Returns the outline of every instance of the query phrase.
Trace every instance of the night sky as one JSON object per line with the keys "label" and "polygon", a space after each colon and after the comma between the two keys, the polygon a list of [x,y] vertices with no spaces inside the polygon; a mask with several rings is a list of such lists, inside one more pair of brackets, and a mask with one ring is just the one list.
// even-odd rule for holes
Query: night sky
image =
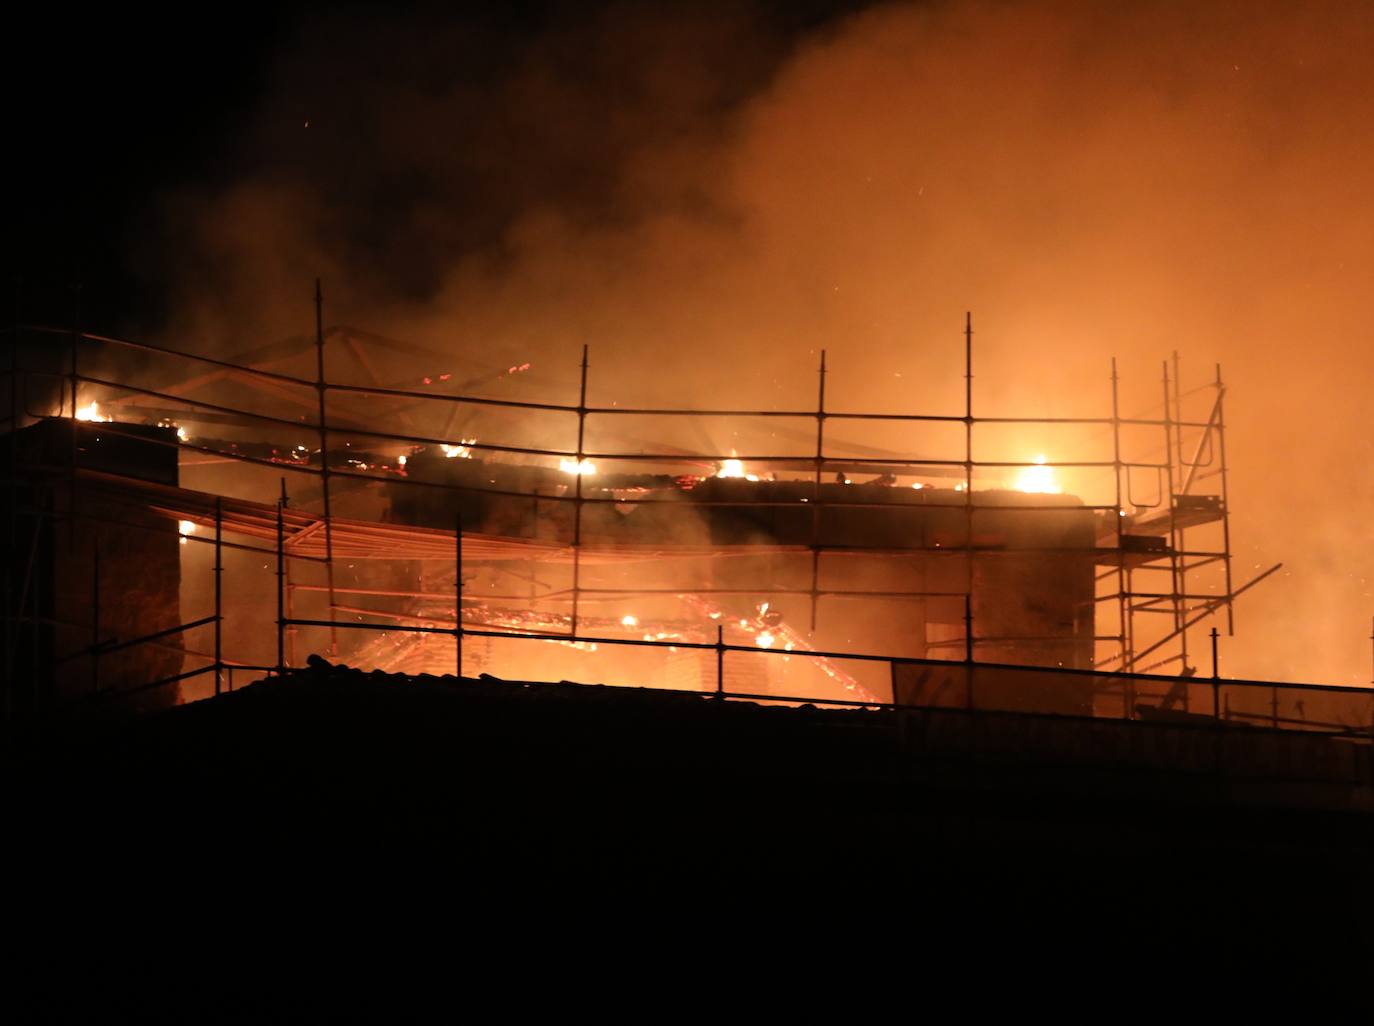
{"label": "night sky", "polygon": [[[584,25],[656,17],[665,12],[750,25],[749,53],[736,53],[720,84],[725,103],[737,102],[766,79],[794,39],[866,4],[836,0],[755,4],[587,3],[529,0],[525,2],[417,4],[237,4],[211,18],[104,7],[73,17],[61,7],[26,6],[10,17],[13,45],[5,63],[10,98],[10,243],[4,254],[4,275],[24,320],[65,323],[78,312],[73,286],[80,285],[79,318],[89,330],[135,333],[163,328],[172,302],[167,283],[186,256],[172,204],[184,191],[225,189],[243,176],[311,166],[313,142],[300,137],[283,147],[271,129],[303,127],[324,95],[332,117],[314,126],[336,134],[329,144],[347,146],[351,102],[363,96],[330,67],[314,83],[320,93],[273,91],[283,72],[304,56],[307,65],[346,50],[360,81],[410,81],[434,90],[459,81],[476,94],[496,85],[537,39]],[[406,184],[353,177],[336,188],[383,217],[406,202],[386,193]],[[487,243],[519,210],[510,203],[463,208],[470,244]],[[396,283],[404,291],[422,293],[435,273],[407,267],[414,278]],[[445,43],[442,52],[418,52],[436,31]],[[358,244],[366,249],[369,231],[360,226]]]}
{"label": "night sky", "polygon": [[27,6],[13,16],[10,52],[6,59],[11,127],[10,244],[5,251],[6,280],[18,290],[24,317],[39,320],[73,313],[69,290],[80,284],[84,322],[110,330],[143,323],[156,316],[160,299],[155,277],[137,266],[132,250],[148,228],[158,198],[171,188],[206,176],[236,124],[259,98],[263,71],[284,20],[266,8],[212,26],[194,26],[126,8],[97,8],[73,19],[64,8]]}

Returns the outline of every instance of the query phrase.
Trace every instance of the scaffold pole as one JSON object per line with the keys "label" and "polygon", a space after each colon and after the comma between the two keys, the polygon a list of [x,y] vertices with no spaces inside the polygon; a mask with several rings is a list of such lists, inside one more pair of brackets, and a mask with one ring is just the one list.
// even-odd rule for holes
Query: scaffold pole
{"label": "scaffold pole", "polygon": [[286,618],[284,606],[284,522],[282,505],[279,499],[276,510],[277,610],[277,675],[283,675],[285,670],[285,654],[284,649]]}
{"label": "scaffold pole", "polygon": [[222,577],[223,573],[222,552],[222,497],[217,495],[215,509],[215,544],[214,589],[215,614],[214,627],[214,693],[219,696],[222,686],[223,659],[222,652]]}
{"label": "scaffold pole", "polygon": [[964,552],[965,560],[965,591],[966,657],[968,662],[972,663],[974,652],[973,613],[973,594],[975,583],[974,558],[974,508],[972,502],[972,441],[974,422],[972,402],[972,345],[973,333],[971,311],[967,311],[964,333],[965,349],[965,416],[964,496],[965,526]]}
{"label": "scaffold pole", "polygon": [[577,636],[580,607],[581,532],[584,501],[583,492],[583,479],[585,443],[585,424],[588,411],[586,406],[589,362],[589,345],[584,342],[580,370],[579,400],[577,409],[578,423],[574,473],[575,502],[574,508],[573,559],[573,600],[570,624],[570,631],[573,638]]}
{"label": "scaffold pole", "polygon": [[455,572],[454,598],[455,602],[455,675],[460,681],[463,675],[462,666],[463,647],[462,592],[463,561],[462,556],[462,515],[460,510],[455,516],[455,537],[454,550]]}
{"label": "scaffold pole", "polygon": [[811,535],[811,566],[810,625],[813,635],[817,628],[818,618],[821,509],[823,502],[822,498],[821,479],[824,456],[824,436],[826,377],[827,373],[826,350],[822,349],[820,353],[818,396],[816,416],[817,428],[812,498]]}
{"label": "scaffold pole", "polygon": [[[325,343],[323,329],[321,280],[317,277],[315,285],[315,310],[318,412],[321,453],[321,476],[326,556],[326,575],[329,588],[330,620],[334,619],[333,608],[335,604],[331,512],[329,453],[326,413]],[[337,629],[330,627],[330,657],[338,656]]]}

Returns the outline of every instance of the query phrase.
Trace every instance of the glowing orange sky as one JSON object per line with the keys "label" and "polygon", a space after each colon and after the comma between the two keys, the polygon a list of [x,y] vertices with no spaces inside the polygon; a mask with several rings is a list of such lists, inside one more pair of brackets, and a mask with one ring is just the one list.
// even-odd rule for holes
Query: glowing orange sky
{"label": "glowing orange sky", "polygon": [[[962,311],[973,309],[977,323],[976,404],[990,411],[1062,416],[1107,414],[1109,357],[1120,357],[1128,412],[1158,402],[1160,362],[1179,349],[1188,385],[1202,382],[1220,360],[1232,390],[1228,410],[1237,580],[1282,559],[1286,571],[1240,601],[1240,638],[1223,646],[1228,675],[1348,683],[1368,681],[1370,616],[1374,611],[1374,436],[1367,407],[1374,387],[1370,284],[1374,279],[1374,6],[1363,4],[958,4],[880,6],[802,41],[763,88],[727,111],[686,119],[676,132],[650,131],[657,107],[674,110],[673,77],[627,76],[663,95],[595,105],[536,60],[517,68],[491,107],[530,140],[479,154],[493,164],[527,169],[614,137],[601,173],[615,202],[606,217],[590,218],[550,200],[531,202],[503,231],[500,246],[459,253],[436,244],[436,286],[420,299],[379,286],[375,263],[334,242],[350,206],[286,172],[265,172],[179,207],[215,273],[186,282],[178,332],[210,342],[290,335],[308,324],[307,284],[318,272],[330,283],[331,318],[446,347],[473,361],[525,358],[571,388],[582,342],[592,344],[595,399],[795,407],[812,401],[817,349],[828,349],[834,407],[962,412]],[[361,130],[354,159],[391,170],[428,167],[445,146],[470,147],[471,96],[391,88],[386,132]],[[440,189],[408,213],[410,230],[438,241],[455,236],[463,197]],[[713,51],[689,35],[677,62],[709,79]],[[647,29],[639,58],[673,49]],[[1026,438],[1027,458],[1047,449],[1043,439]],[[293,85],[290,54],[283,59],[282,90]]]}

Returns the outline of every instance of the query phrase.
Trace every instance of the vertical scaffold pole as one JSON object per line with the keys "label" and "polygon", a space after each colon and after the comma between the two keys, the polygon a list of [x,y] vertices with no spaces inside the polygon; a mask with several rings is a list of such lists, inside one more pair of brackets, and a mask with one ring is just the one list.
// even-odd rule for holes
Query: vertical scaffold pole
{"label": "vertical scaffold pole", "polygon": [[716,657],[716,698],[721,699],[724,695],[723,681],[724,677],[723,670],[725,647],[723,639],[723,624],[717,623],[717,638],[715,647]]}
{"label": "vertical scaffold pole", "polygon": [[[315,292],[317,375],[318,412],[321,453],[321,473],[326,559],[326,574],[330,612],[329,619],[334,620],[336,602],[334,584],[330,490],[330,474],[326,409],[326,390],[321,281],[317,277]],[[330,657],[337,656],[337,628],[330,626]]]}
{"label": "vertical scaffold pole", "polygon": [[284,583],[285,572],[284,567],[284,520],[282,504],[279,499],[277,506],[277,545],[276,549],[277,565],[277,674],[283,676],[285,668],[285,654],[284,650],[285,632]]}
{"label": "vertical scaffold pole", "polygon": [[1223,561],[1227,600],[1226,604],[1228,636],[1234,636],[1234,626],[1232,564],[1229,523],[1228,469],[1225,442],[1224,396],[1225,388],[1223,383],[1220,363],[1217,363],[1215,385],[1217,392],[1217,412],[1216,427],[1220,465],[1222,512],[1223,550]]}
{"label": "vertical scaffold pole", "polygon": [[462,549],[462,515],[459,511],[455,516],[455,543],[454,547],[455,575],[454,595],[455,599],[455,674],[458,679],[462,679],[463,636],[462,607],[462,580],[463,572]]}
{"label": "vertical scaffold pole", "polygon": [[817,413],[816,449],[813,478],[811,547],[812,565],[810,608],[811,630],[814,635],[818,624],[818,585],[820,554],[820,539],[822,496],[821,485],[824,445],[825,397],[827,368],[826,359],[826,350],[822,349],[820,355]]}
{"label": "vertical scaffold pole", "polygon": [[1218,630],[1214,625],[1210,633],[1212,653],[1212,674],[1214,701],[1213,706],[1213,714],[1215,719],[1220,720],[1219,664],[1218,653]]}
{"label": "vertical scaffold pole", "polygon": [[[1174,449],[1169,462],[1177,458],[1180,483],[1185,475],[1183,448],[1183,415],[1180,362],[1178,350],[1172,352],[1173,370]],[[1183,628],[1180,633],[1180,639],[1183,667],[1188,668],[1189,646],[1187,619],[1188,572],[1186,530],[1180,526],[1177,530],[1177,547],[1179,552],[1178,573],[1180,594],[1184,596],[1183,603],[1185,616]],[[1184,689],[1184,710],[1188,712],[1190,689]]]}
{"label": "vertical scaffold pole", "polygon": [[222,689],[223,659],[222,654],[222,577],[223,573],[222,552],[222,497],[217,495],[215,513],[215,544],[214,589],[215,614],[214,627],[214,694],[219,695]]}
{"label": "vertical scaffold pole", "polygon": [[1128,643],[1129,595],[1125,567],[1126,555],[1123,544],[1122,469],[1119,406],[1119,380],[1116,357],[1111,360],[1112,429],[1113,433],[1113,464],[1115,484],[1114,525],[1117,544],[1117,576],[1119,623],[1118,643],[1121,650],[1122,670],[1128,672],[1133,668],[1132,655]]}
{"label": "vertical scaffold pole", "polygon": [[1180,580],[1179,555],[1180,542],[1177,525],[1173,437],[1173,422],[1176,412],[1172,404],[1170,374],[1168,361],[1163,361],[1163,384],[1164,432],[1169,511],[1169,537],[1173,631],[1183,639],[1181,643],[1180,673],[1187,669],[1187,653],[1185,627],[1186,613],[1183,596],[1185,592]]}
{"label": "vertical scaffold pole", "polygon": [[[286,658],[288,667],[298,665],[296,644],[298,631],[298,627],[289,621],[294,620],[294,586],[291,561],[287,558],[284,565],[285,579],[285,609],[287,624],[285,632],[286,636]],[[285,476],[280,477],[280,503],[283,510],[290,508]],[[331,621],[333,616],[331,611]]]}
{"label": "vertical scaffold pole", "polygon": [[588,345],[584,343],[582,357],[578,409],[578,423],[575,473],[575,505],[574,509],[572,607],[570,628],[572,638],[577,636],[580,609],[580,557],[583,504],[583,482],[586,409],[588,374]]}
{"label": "vertical scaffold pole", "polygon": [[966,398],[964,422],[965,426],[964,499],[966,530],[964,551],[966,567],[966,596],[965,615],[966,637],[966,660],[971,663],[974,657],[974,645],[973,601],[975,576],[974,569],[974,510],[972,502],[972,442],[974,422],[972,403],[972,344],[973,332],[970,311],[966,311],[965,338],[965,364]]}

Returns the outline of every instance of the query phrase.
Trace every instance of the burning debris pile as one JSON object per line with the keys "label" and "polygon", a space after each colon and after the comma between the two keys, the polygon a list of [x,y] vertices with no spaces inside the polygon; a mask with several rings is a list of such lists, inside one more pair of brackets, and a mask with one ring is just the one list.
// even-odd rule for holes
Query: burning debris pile
{"label": "burning debris pile", "polygon": [[[782,614],[763,601],[752,616],[730,618],[723,609],[699,595],[685,593],[675,596],[686,611],[698,614],[689,618],[644,621],[630,612],[617,617],[583,615],[575,626],[570,614],[491,604],[478,600],[464,601],[461,618],[466,631],[496,631],[513,636],[532,636],[557,649],[589,653],[615,650],[615,640],[637,640],[665,647],[669,659],[684,651],[679,646],[693,646],[693,654],[723,638],[728,625],[733,645],[746,639],[760,650],[778,650],[783,667],[791,661],[790,653],[810,655],[816,651],[803,633],[785,623]],[[429,635],[399,631],[385,632],[357,649],[352,658],[359,664],[389,672],[450,672],[455,664],[454,641]],[[807,662],[847,696],[864,703],[881,700],[842,668],[840,659],[815,654]],[[407,604],[412,612],[384,614],[402,623],[450,626],[454,623],[453,606],[434,599],[417,599]],[[490,649],[481,647],[482,637],[476,636],[467,643],[474,648],[474,657],[465,661],[465,673],[483,673],[482,659]],[[765,692],[770,688],[765,675],[755,679]],[[583,638],[604,640],[574,640],[574,625]],[[699,685],[691,690],[713,690]]]}

